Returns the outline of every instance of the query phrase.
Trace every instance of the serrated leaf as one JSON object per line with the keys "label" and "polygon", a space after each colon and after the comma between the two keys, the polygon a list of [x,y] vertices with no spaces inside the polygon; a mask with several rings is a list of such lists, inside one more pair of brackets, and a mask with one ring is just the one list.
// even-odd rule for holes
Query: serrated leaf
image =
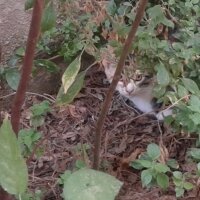
{"label": "serrated leaf", "polygon": [[158,158],[159,158],[160,154],[160,149],[158,145],[153,143],[151,144],[149,144],[147,148],[147,152],[148,156],[152,158],[154,160]]}
{"label": "serrated leaf", "polygon": [[166,174],[160,173],[158,174],[157,175],[156,180],[158,185],[163,189],[167,189],[169,185],[169,178]]}
{"label": "serrated leaf", "polygon": [[165,173],[169,171],[170,171],[170,169],[167,165],[160,163],[156,163],[154,167],[156,171],[161,173]]}
{"label": "serrated leaf", "polygon": [[3,124],[0,129],[0,162],[0,184],[4,189],[6,191],[10,193],[11,194],[18,195],[24,193],[27,187],[28,181],[28,172],[26,164],[20,153],[20,150],[16,136],[13,130],[12,129],[10,122],[6,119],[7,120],[4,120]]}
{"label": "serrated leaf", "polygon": [[59,71],[59,67],[53,62],[49,60],[43,59],[38,59],[34,61],[35,66],[37,66],[45,68],[48,72],[53,73],[57,72]]}
{"label": "serrated leaf", "polygon": [[164,65],[161,63],[157,65],[156,64],[157,74],[157,80],[158,84],[162,85],[163,86],[167,86],[170,82],[170,78],[169,73],[166,69]]}
{"label": "serrated leaf", "polygon": [[66,105],[71,103],[74,99],[81,89],[83,85],[86,72],[85,71],[81,72],[80,72],[71,86],[68,90],[67,94],[64,93],[64,89],[62,85],[59,91],[56,99],[56,103],[59,105],[64,105],[64,104]]}
{"label": "serrated leaf", "polygon": [[197,85],[193,80],[186,78],[182,78],[182,81],[187,90],[191,92],[193,94],[200,94],[200,93],[199,89]]}
{"label": "serrated leaf", "polygon": [[20,74],[18,70],[12,69],[6,72],[6,80],[8,84],[13,90],[17,90],[18,85],[20,80]]}
{"label": "serrated leaf", "polygon": [[108,174],[90,169],[81,169],[71,174],[64,183],[64,199],[67,200],[81,200],[85,199],[90,200],[104,200],[102,199],[110,200],[114,200],[116,195],[117,195],[123,183],[119,181],[112,176],[108,175]]}
{"label": "serrated leaf", "polygon": [[64,91],[65,95],[66,94],[68,90],[73,83],[80,69],[81,63],[81,56],[78,56],[67,68],[64,73],[62,77],[62,84]]}
{"label": "serrated leaf", "polygon": [[41,32],[44,33],[44,32],[49,30],[55,26],[56,22],[56,13],[53,5],[53,1],[51,1],[47,4],[46,4],[43,14],[41,24]]}
{"label": "serrated leaf", "polygon": [[29,9],[33,8],[35,1],[36,0],[26,0],[25,5],[25,10],[29,10]]}
{"label": "serrated leaf", "polygon": [[146,186],[148,186],[149,182],[150,184],[153,178],[152,171],[148,169],[147,170],[143,170],[141,174],[141,179],[143,187]]}

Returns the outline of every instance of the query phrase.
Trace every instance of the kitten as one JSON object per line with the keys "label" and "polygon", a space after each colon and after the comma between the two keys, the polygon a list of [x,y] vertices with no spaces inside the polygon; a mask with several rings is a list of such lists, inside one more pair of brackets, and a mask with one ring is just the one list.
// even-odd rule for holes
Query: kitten
{"label": "kitten", "polygon": [[[134,104],[136,108],[145,113],[153,114],[158,120],[162,120],[167,116],[172,115],[172,110],[170,109],[166,109],[162,111],[158,112],[157,111],[158,103],[155,102],[155,98],[153,96],[153,89],[155,81],[155,77],[149,75],[144,73],[142,73],[138,70],[134,70],[134,63],[130,63],[126,64],[125,62],[125,64],[122,75],[120,80],[117,84],[116,89],[120,94],[128,99]],[[103,54],[102,60],[102,64],[104,68],[105,73],[108,80],[111,84],[116,69],[117,63],[116,59],[115,58],[114,53],[112,53],[112,49],[109,49],[109,53]]]}

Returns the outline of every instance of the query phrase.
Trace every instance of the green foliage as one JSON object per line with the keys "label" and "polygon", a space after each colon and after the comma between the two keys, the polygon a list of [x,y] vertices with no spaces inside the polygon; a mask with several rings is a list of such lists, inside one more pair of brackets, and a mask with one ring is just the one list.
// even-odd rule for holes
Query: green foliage
{"label": "green foliage", "polygon": [[43,198],[43,194],[41,190],[36,190],[34,193],[28,192],[25,193],[20,196],[21,197],[17,199],[19,200],[41,200]]}
{"label": "green foliage", "polygon": [[[27,129],[23,129],[19,131],[18,137],[18,141],[20,145],[22,153],[22,154],[26,157],[31,154],[33,150],[35,145],[39,140],[41,137],[41,133],[37,132],[36,131],[32,129],[26,130]],[[36,154],[41,152],[35,152]]]}
{"label": "green foliage", "polygon": [[156,184],[157,185],[161,187],[163,189],[167,189],[167,188],[169,185],[169,178],[166,173],[169,172],[170,172],[170,168],[165,164],[159,163],[158,159],[159,159],[161,152],[160,154],[160,149],[158,145],[154,144],[149,144],[147,148],[147,150],[146,154],[141,157],[141,158],[135,161],[131,164],[132,167],[140,170],[144,168],[146,169],[142,171],[141,175],[141,179],[143,187],[150,187]]}
{"label": "green foliage", "polygon": [[16,136],[13,130],[12,130],[10,122],[6,119],[5,119],[0,129],[0,173],[0,184],[4,189],[5,190],[11,194],[15,195],[19,195],[23,194],[26,190],[28,182],[28,172],[26,164],[24,160],[21,155],[20,150]]}
{"label": "green foliage", "polygon": [[99,200],[105,199],[110,200],[114,200],[116,195],[118,194],[119,190],[122,185],[122,183],[113,177],[105,173],[89,169],[81,169],[71,174],[67,174],[67,176],[64,182],[64,189],[63,196],[64,194],[64,199],[69,200],[83,200],[81,199],[94,200],[92,199]]}
{"label": "green foliage", "polygon": [[183,174],[179,171],[174,171],[173,174],[173,182],[175,186],[176,197],[182,197],[184,194],[185,190],[189,190],[193,189],[194,185],[189,182],[186,181],[186,174]]}
{"label": "green foliage", "polygon": [[76,58],[67,68],[64,73],[62,77],[62,85],[58,93],[56,101],[58,105],[66,105],[72,102],[83,86],[86,71],[83,71],[78,74],[81,64],[81,55]]}
{"label": "green foliage", "polygon": [[43,125],[44,121],[44,114],[45,116],[47,112],[50,112],[50,106],[49,102],[45,100],[45,101],[42,102],[38,104],[33,105],[30,109],[32,114],[30,120],[31,125],[35,128],[39,127],[39,126]]}
{"label": "green foliage", "polygon": [[56,13],[53,5],[53,1],[49,0],[51,1],[47,1],[47,3],[46,3],[42,18],[41,25],[41,31],[42,33],[51,29],[55,26],[56,22]]}

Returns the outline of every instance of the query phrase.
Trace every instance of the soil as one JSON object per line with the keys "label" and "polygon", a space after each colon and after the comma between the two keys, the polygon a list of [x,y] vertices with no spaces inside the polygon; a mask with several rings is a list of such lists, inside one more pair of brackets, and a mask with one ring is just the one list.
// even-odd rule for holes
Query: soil
{"label": "soil", "polygon": [[[38,142],[34,151],[35,155],[27,156],[27,160],[29,169],[29,187],[30,191],[34,192],[39,189],[43,191],[43,199],[48,200],[61,200],[62,186],[58,184],[58,179],[65,170],[73,170],[77,168],[76,160],[82,160],[91,168],[93,157],[95,127],[102,103],[105,98],[108,87],[104,74],[98,65],[88,71],[83,89],[72,104],[63,108],[57,108],[53,102],[51,105],[51,110],[45,117],[45,122],[38,130],[42,135],[42,139]],[[162,150],[162,162],[164,162],[169,158],[175,158],[180,164],[183,171],[192,173],[195,166],[193,163],[187,164],[183,164],[186,156],[186,149],[192,145],[195,138],[173,133],[172,129],[162,123],[159,123],[150,116],[143,115],[128,105],[122,97],[117,93],[115,93],[111,107],[105,121],[103,133],[101,157],[102,161],[101,170],[114,176],[124,183],[124,184],[116,200],[176,200],[173,184],[166,192],[158,188],[148,189],[143,189],[140,179],[140,172],[130,167],[131,162],[135,160],[144,151],[149,143],[159,143]],[[1,0],[0,5],[0,42],[3,49],[3,62],[7,60],[15,48],[22,45],[26,39],[30,17],[30,12],[24,12],[24,0]],[[40,77],[39,80],[45,80],[45,82],[39,82],[35,85],[45,85],[45,83],[50,82],[51,86],[45,87],[48,88],[41,93],[40,89],[35,89],[34,94],[28,93],[22,111],[21,128],[31,128],[30,121],[30,107],[35,104],[47,99],[54,101],[57,92],[49,92],[49,88],[54,86],[54,80],[47,80]],[[186,198],[180,198],[183,200],[196,200],[200,199],[199,193],[197,188],[185,194]],[[10,110],[5,103],[1,105],[4,111],[9,112]],[[89,147],[87,150],[87,156],[83,156],[83,151],[85,144]],[[43,152],[41,156],[37,156],[37,152]],[[8,100],[5,96],[4,103]],[[3,116],[6,113],[1,110]],[[195,186],[196,180],[193,180]],[[88,63],[88,57],[86,64]]]}
{"label": "soil", "polygon": [[25,1],[23,0],[17,0],[19,1],[11,0],[1,0],[0,3],[0,43],[2,54],[2,61],[5,65],[5,61],[8,60],[9,56],[12,55],[14,50],[18,47],[22,46],[26,40],[29,28],[30,21],[31,17],[31,11],[25,12],[24,9],[24,5]]}

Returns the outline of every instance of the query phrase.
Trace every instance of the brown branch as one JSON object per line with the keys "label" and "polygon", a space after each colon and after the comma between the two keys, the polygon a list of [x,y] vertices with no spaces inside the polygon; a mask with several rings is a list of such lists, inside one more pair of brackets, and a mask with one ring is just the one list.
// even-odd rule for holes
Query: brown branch
{"label": "brown branch", "polygon": [[138,10],[137,8],[137,13],[128,36],[125,42],[123,50],[118,63],[117,66],[113,79],[109,88],[104,102],[102,108],[100,115],[97,122],[96,129],[95,142],[94,155],[94,159],[93,168],[95,169],[99,169],[100,159],[101,140],[104,121],[112,100],[112,97],[118,82],[120,80],[121,74],[125,60],[128,54],[129,49],[130,49],[138,27],[143,17],[144,13],[148,0],[140,0]]}
{"label": "brown branch", "polygon": [[34,54],[36,46],[40,32],[40,27],[42,15],[44,4],[44,0],[36,0],[34,5],[30,27],[27,43],[25,55],[23,64],[22,69],[21,78],[19,84],[13,103],[11,113],[11,119],[12,127],[15,133],[18,134],[20,121],[21,109],[24,102],[26,90],[28,85],[29,79],[32,69]]}

